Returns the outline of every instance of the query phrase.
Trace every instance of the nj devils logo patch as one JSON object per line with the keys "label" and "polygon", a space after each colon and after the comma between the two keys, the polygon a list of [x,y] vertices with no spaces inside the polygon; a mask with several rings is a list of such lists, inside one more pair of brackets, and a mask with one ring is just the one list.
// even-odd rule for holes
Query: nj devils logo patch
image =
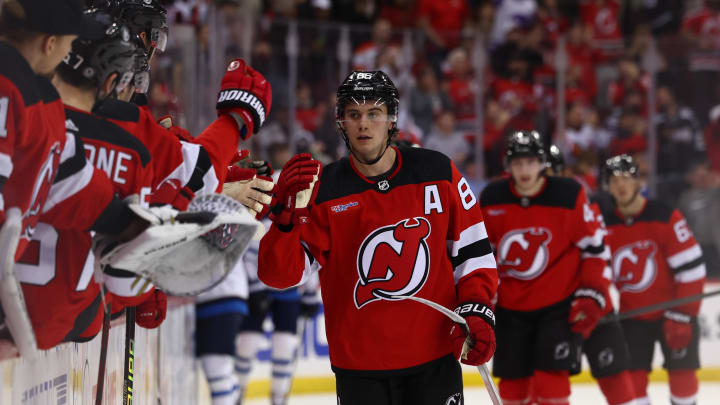
{"label": "nj devils logo patch", "polygon": [[655,261],[655,255],[657,251],[657,247],[653,241],[647,240],[642,240],[619,248],[615,253],[612,260],[612,266],[614,273],[616,285],[620,291],[625,291],[637,293],[646,290],[654,281],[657,275],[657,267]]}
{"label": "nj devils logo patch", "polygon": [[394,225],[382,227],[374,231],[364,240],[358,253],[357,264],[359,279],[355,288],[355,304],[358,309],[370,302],[382,299],[392,300],[402,296],[411,296],[421,289],[426,281],[429,272],[430,254],[426,240],[431,233],[431,226],[427,219],[420,217],[403,220]]}
{"label": "nj devils logo patch", "polygon": [[538,277],[545,269],[549,259],[549,251],[548,246],[552,238],[552,234],[547,228],[537,228],[533,227],[512,231],[504,235],[498,246],[498,267],[501,276],[508,277],[512,277],[524,280],[529,280]]}

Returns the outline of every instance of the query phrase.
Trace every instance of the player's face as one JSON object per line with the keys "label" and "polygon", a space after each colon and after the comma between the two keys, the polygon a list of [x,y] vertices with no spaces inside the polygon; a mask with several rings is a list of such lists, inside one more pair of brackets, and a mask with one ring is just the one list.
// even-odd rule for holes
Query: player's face
{"label": "player's face", "polygon": [[510,160],[509,165],[509,170],[517,189],[522,190],[530,189],[536,185],[540,177],[540,173],[545,167],[540,158],[534,157],[517,157]]}
{"label": "player's face", "polygon": [[386,105],[377,103],[373,100],[361,104],[349,103],[345,108],[344,114],[341,120],[341,124],[347,135],[351,147],[353,151],[364,159],[371,160],[380,154],[386,145],[390,130],[394,124],[388,115]]}
{"label": "player's face", "polygon": [[624,175],[610,176],[608,187],[610,192],[620,206],[624,206],[632,202],[638,188],[637,180],[629,174]]}
{"label": "player's face", "polygon": [[42,76],[51,77],[57,67],[62,61],[65,56],[69,53],[72,47],[72,43],[77,37],[77,35],[53,35],[45,37],[42,43],[44,57],[41,64],[38,67],[37,73]]}

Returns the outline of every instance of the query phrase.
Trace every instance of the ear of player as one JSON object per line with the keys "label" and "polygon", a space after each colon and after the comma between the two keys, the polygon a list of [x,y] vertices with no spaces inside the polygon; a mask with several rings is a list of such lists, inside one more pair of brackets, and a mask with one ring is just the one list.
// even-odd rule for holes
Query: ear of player
{"label": "ear of player", "polygon": [[454,326],[451,331],[454,353],[455,357],[460,359],[462,363],[475,366],[481,365],[489,361],[496,349],[495,330],[495,316],[491,306],[480,303],[465,303],[458,306],[454,311],[465,319],[469,330],[469,334],[462,328],[457,325]]}
{"label": "ear of player", "polygon": [[321,165],[319,161],[313,159],[309,153],[303,153],[295,156],[287,162],[280,173],[275,189],[275,193],[269,218],[275,223],[285,227],[295,224],[304,224],[309,222],[309,206],[314,196],[313,189],[320,175]]}
{"label": "ear of player", "polygon": [[249,66],[241,58],[231,61],[221,82],[221,89],[218,95],[218,101],[216,106],[219,116],[223,114],[229,114],[240,124],[240,119],[248,131],[242,133],[243,139],[247,138],[258,131],[264,122],[270,110],[272,102],[272,91],[270,83],[265,79],[263,75]]}

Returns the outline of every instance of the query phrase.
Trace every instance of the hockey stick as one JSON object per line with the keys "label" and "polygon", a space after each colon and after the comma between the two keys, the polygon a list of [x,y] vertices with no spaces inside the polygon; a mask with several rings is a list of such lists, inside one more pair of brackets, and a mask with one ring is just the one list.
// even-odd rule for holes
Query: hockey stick
{"label": "hockey stick", "polygon": [[136,307],[128,307],[126,310],[126,326],[125,347],[123,401],[121,405],[131,405],[133,398],[134,358],[135,330]]}
{"label": "hockey stick", "polygon": [[[412,296],[404,296],[399,299],[409,299],[426,305],[440,312],[449,318],[454,322],[462,326],[467,334],[467,338],[463,346],[463,356],[469,351],[473,344],[470,337],[470,330],[464,318],[447,308],[432,301],[418,297]],[[485,363],[477,367],[491,400],[494,405],[503,405],[497,388]]]}
{"label": "hockey stick", "polygon": [[611,314],[601,319],[597,324],[603,324],[628,319],[637,316],[652,312],[671,308],[700,300],[720,294],[720,289],[717,290],[667,301],[662,302],[642,307],[616,314]]}
{"label": "hockey stick", "polygon": [[[105,375],[107,354],[110,323],[110,312],[108,306],[103,302],[105,309],[102,329],[101,342],[101,348],[99,364],[96,397],[95,405],[102,405],[102,401],[104,388],[104,379]],[[101,287],[101,289],[105,287]]]}

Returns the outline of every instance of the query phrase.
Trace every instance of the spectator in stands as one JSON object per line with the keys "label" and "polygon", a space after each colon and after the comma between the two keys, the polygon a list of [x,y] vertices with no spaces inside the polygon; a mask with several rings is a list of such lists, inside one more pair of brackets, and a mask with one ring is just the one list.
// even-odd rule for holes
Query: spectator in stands
{"label": "spectator in stands", "polygon": [[376,0],[333,0],[333,12],[335,19],[345,22],[357,24],[371,25],[375,20],[378,12],[378,6]]}
{"label": "spectator in stands", "polygon": [[620,27],[620,11],[621,5],[619,0],[586,0],[580,4],[581,19],[591,34],[591,44],[594,50],[599,52],[601,61],[610,62],[622,54],[623,46],[623,42],[622,33]]}
{"label": "spectator in stands", "polygon": [[567,32],[569,26],[569,22],[566,16],[561,11],[557,0],[545,0],[539,3],[537,14],[538,19],[544,30],[547,41],[554,47],[555,44],[559,36]]}
{"label": "spectator in stands", "polygon": [[682,32],[690,42],[690,53],[686,56],[690,75],[689,85],[693,91],[691,92],[693,109],[699,116],[704,118],[716,101],[707,94],[717,94],[719,86],[718,81],[720,77],[720,41],[720,0],[706,0],[703,7],[698,12],[687,14],[683,20]]}
{"label": "spectator in stands", "polygon": [[580,69],[581,80],[582,86],[592,103],[596,99],[598,91],[597,80],[595,70],[595,64],[598,59],[598,54],[590,45],[590,38],[589,31],[585,29],[583,24],[576,22],[568,28],[566,47],[569,69]]}
{"label": "spectator in stands", "polygon": [[312,132],[316,131],[320,124],[321,120],[324,116],[327,105],[323,103],[317,104],[314,101],[311,88],[307,82],[301,82],[298,86],[296,93],[296,119],[302,126],[306,130]]}
{"label": "spectator in stands", "polygon": [[657,107],[658,113],[655,124],[658,138],[657,171],[659,175],[665,177],[661,183],[662,187],[658,190],[669,196],[676,198],[687,185],[683,178],[683,174],[687,172],[692,161],[705,160],[705,145],[701,126],[694,113],[690,108],[678,104],[673,93],[669,87],[663,85],[657,89]]}
{"label": "spectator in stands", "polygon": [[416,125],[421,129],[423,136],[427,136],[430,132],[433,124],[433,117],[441,111],[445,110],[448,111],[452,110],[452,103],[447,93],[441,89],[434,68],[427,66],[421,69],[417,84],[418,85],[411,88],[409,100],[410,100],[410,113],[413,118]]}
{"label": "spectator in stands", "polygon": [[424,145],[426,148],[435,150],[444,154],[454,161],[460,163],[464,161],[470,150],[470,146],[466,140],[462,132],[457,131],[455,116],[451,111],[442,111],[437,116],[434,129],[425,140]]}
{"label": "spectator in stands", "polygon": [[622,24],[623,32],[627,34],[633,31],[635,27],[643,25],[648,27],[654,35],[665,34],[674,34],[680,29],[684,3],[688,3],[683,0],[664,0],[660,1],[623,1]]}
{"label": "spectator in stands", "polygon": [[426,49],[428,59],[434,68],[438,69],[442,60],[444,59],[448,52],[458,46],[460,42],[462,29],[469,23],[471,15],[468,8],[467,0],[448,0],[444,1],[428,0],[418,0],[417,25],[424,33],[428,41]]}
{"label": "spectator in stands", "polygon": [[537,11],[537,4],[536,0],[501,0],[495,1],[496,5],[495,14],[495,19],[491,36],[491,44],[496,45],[501,44],[507,40],[506,35],[517,28],[526,27],[535,18]]}
{"label": "spectator in stands", "polygon": [[689,226],[701,247],[706,264],[708,277],[720,277],[720,228],[718,228],[716,220],[708,220],[720,218],[720,175],[716,172],[712,172],[708,160],[696,160],[692,162],[687,175],[687,180],[690,185],[689,189],[683,193],[679,200],[678,206],[687,220]]}
{"label": "spectator in stands", "polygon": [[560,134],[557,142],[565,156],[572,156],[576,157],[589,152],[592,154],[597,155],[606,149],[610,142],[611,134],[598,126],[598,115],[596,110],[592,106],[580,101],[568,103],[567,109],[565,134]]}
{"label": "spectator in stands", "polygon": [[475,118],[475,92],[479,91],[474,80],[474,76],[468,53],[464,48],[455,48],[448,56],[447,63],[448,68],[445,74],[447,92],[454,107],[455,116],[462,127],[473,127]]}
{"label": "spectator in stands", "polygon": [[709,117],[710,124],[704,129],[704,136],[708,158],[713,171],[720,173],[720,105],[716,105],[710,112]]}
{"label": "spectator in stands", "polygon": [[353,69],[364,70],[376,70],[378,65],[377,60],[379,55],[388,47],[397,47],[397,45],[391,43],[392,35],[392,27],[390,21],[383,19],[378,19],[373,26],[371,40],[360,44],[355,50],[353,54],[352,61]]}
{"label": "spectator in stands", "polygon": [[624,105],[620,107],[616,107],[612,115],[608,118],[607,129],[611,132],[612,136],[609,149],[611,155],[626,154],[634,154],[646,151],[647,147],[647,121],[642,112],[643,96],[634,89],[627,93]]}
{"label": "spectator in stands", "polygon": [[381,2],[379,16],[382,19],[388,20],[391,24],[391,25],[397,29],[409,28],[415,25],[415,19],[416,15],[414,7],[414,0],[386,0]]}
{"label": "spectator in stands", "polygon": [[[649,86],[649,77],[646,73],[642,72],[637,62],[628,57],[622,57],[617,62],[618,79],[612,82],[608,89],[608,96],[612,106],[616,107],[622,105],[625,101],[627,93],[632,90],[640,93],[643,98],[645,97]],[[643,100],[643,112],[645,109],[645,103]]]}
{"label": "spectator in stands", "polygon": [[490,84],[490,90],[493,97],[500,103],[501,107],[508,110],[518,124],[524,128],[532,128],[535,114],[538,108],[537,99],[533,83],[533,70],[542,63],[542,55],[530,48],[522,48],[517,44],[510,42],[496,50],[491,57],[500,59],[495,67],[497,74]]}

